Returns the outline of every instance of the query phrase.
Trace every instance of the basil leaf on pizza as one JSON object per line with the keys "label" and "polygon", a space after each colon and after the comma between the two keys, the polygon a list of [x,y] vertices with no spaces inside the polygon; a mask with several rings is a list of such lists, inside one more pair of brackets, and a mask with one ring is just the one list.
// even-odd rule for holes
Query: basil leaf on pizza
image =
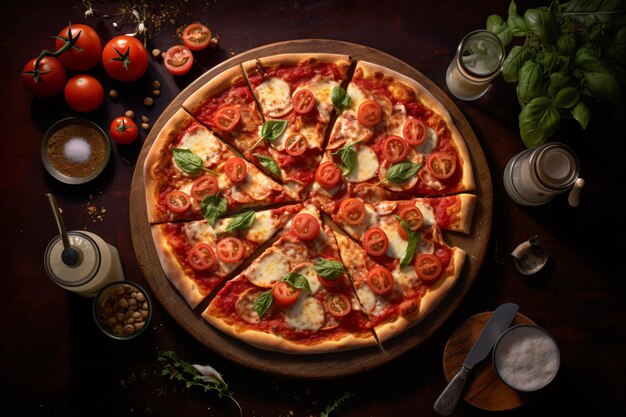
{"label": "basil leaf on pizza", "polygon": [[[255,310],[260,317],[266,314],[271,307],[274,301],[273,292],[274,288],[262,293],[254,300],[253,305]],[[281,282],[285,282],[290,285],[290,286],[299,290],[306,290],[311,291],[309,283],[304,275],[297,273],[287,273],[275,286]]]}
{"label": "basil leaf on pizza", "polygon": [[338,114],[341,114],[345,108],[349,107],[352,101],[350,96],[345,89],[340,86],[335,86],[331,91],[331,100],[333,104],[336,109]]}
{"label": "basil leaf on pizza", "polygon": [[311,291],[309,283],[305,276],[301,274],[295,273],[289,273],[280,280],[289,283],[293,287],[298,289]]}
{"label": "basil leaf on pizza", "polygon": [[407,248],[405,253],[400,263],[401,266],[405,266],[409,265],[412,261],[414,256],[417,245],[421,239],[420,235],[417,231],[413,231],[405,220],[401,217],[397,215],[393,215],[399,220],[401,226],[407,234],[408,238]]}
{"label": "basil leaf on pizza", "polygon": [[402,162],[393,165],[388,169],[386,177],[383,181],[389,181],[395,183],[400,183],[404,182],[408,180],[414,175],[415,175],[420,168],[422,164],[416,164],[408,162]]}
{"label": "basil leaf on pizza", "polygon": [[272,289],[262,293],[254,300],[253,304],[254,308],[257,313],[259,317],[263,317],[271,307],[273,303]]}
{"label": "basil leaf on pizza", "polygon": [[278,165],[275,160],[271,157],[265,155],[257,154],[256,153],[252,155],[254,156],[258,159],[262,166],[270,172],[278,176],[280,176],[280,169]]}
{"label": "basil leaf on pizza", "polygon": [[263,139],[267,139],[271,141],[275,140],[283,133],[286,128],[288,123],[287,120],[271,120],[263,123],[261,130],[261,136]]}
{"label": "basil leaf on pizza", "polygon": [[325,278],[330,279],[336,279],[340,277],[346,273],[344,266],[341,262],[333,260],[323,259],[325,258],[319,258],[315,265],[315,270],[317,274]]}
{"label": "basil leaf on pizza", "polygon": [[193,175],[196,175],[204,171],[209,172],[217,176],[217,173],[204,167],[202,159],[198,155],[194,154],[191,150],[184,148],[174,148],[172,149],[174,160],[177,166],[186,173]]}
{"label": "basil leaf on pizza", "polygon": [[341,159],[340,167],[344,176],[346,176],[350,174],[354,168],[357,162],[356,153],[353,148],[353,144],[347,144],[335,152],[331,154],[338,155]]}
{"label": "basil leaf on pizza", "polygon": [[249,230],[252,226],[254,222],[256,213],[252,209],[247,211],[239,214],[233,217],[224,232],[228,232],[234,230]]}
{"label": "basil leaf on pizza", "polygon": [[214,228],[217,220],[227,212],[228,206],[227,200],[223,198],[220,198],[218,194],[215,195],[207,196],[200,202],[200,206],[204,217],[207,222]]}

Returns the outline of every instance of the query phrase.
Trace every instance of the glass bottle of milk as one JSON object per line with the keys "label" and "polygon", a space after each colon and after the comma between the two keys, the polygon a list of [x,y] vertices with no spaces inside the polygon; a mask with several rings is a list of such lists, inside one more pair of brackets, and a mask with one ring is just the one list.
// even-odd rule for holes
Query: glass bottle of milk
{"label": "glass bottle of milk", "polygon": [[456,97],[463,100],[474,100],[483,96],[490,86],[490,82],[499,75],[505,58],[505,50],[499,38],[491,32],[484,30],[478,30],[470,33],[463,38],[458,47],[454,58],[449,65],[446,76],[446,84],[451,93]]}

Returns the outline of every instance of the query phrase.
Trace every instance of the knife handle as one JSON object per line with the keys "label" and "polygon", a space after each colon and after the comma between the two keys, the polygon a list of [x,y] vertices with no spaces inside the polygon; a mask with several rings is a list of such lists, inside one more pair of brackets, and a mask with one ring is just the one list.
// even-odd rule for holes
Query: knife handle
{"label": "knife handle", "polygon": [[434,405],[434,411],[441,415],[448,416],[452,414],[462,394],[467,381],[469,373],[469,369],[462,367],[460,371],[452,378],[447,386],[437,399]]}

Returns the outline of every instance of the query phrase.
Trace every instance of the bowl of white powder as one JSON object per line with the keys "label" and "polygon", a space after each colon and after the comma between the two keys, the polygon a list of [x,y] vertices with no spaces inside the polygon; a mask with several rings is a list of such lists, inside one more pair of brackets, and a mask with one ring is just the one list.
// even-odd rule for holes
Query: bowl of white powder
{"label": "bowl of white powder", "polygon": [[518,391],[529,392],[540,390],[549,384],[557,374],[560,364],[560,351],[554,338],[545,330],[535,325],[523,324],[511,327],[501,335],[494,347],[492,356],[495,372],[506,385]]}
{"label": "bowl of white powder", "polygon": [[77,117],[69,117],[59,121],[49,128],[42,141],[41,155],[44,166],[51,175],[58,180],[68,184],[83,184],[96,178],[105,168],[109,160],[111,152],[111,146],[108,137],[98,125],[89,120]]}

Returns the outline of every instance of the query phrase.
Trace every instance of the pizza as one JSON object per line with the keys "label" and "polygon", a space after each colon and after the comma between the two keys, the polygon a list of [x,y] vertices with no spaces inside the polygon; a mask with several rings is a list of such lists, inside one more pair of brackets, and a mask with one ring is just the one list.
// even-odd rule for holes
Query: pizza
{"label": "pizza", "polygon": [[445,107],[420,83],[394,70],[370,62],[353,60],[348,55],[327,53],[299,53],[260,57],[226,69],[190,94],[167,120],[148,147],[143,168],[147,219],[159,261],[167,279],[186,302],[209,326],[257,348],[293,354],[316,354],[377,346],[409,330],[433,313],[462,276],[467,255],[464,249],[448,243],[446,234],[470,234],[477,200],[472,162],[465,141]]}

